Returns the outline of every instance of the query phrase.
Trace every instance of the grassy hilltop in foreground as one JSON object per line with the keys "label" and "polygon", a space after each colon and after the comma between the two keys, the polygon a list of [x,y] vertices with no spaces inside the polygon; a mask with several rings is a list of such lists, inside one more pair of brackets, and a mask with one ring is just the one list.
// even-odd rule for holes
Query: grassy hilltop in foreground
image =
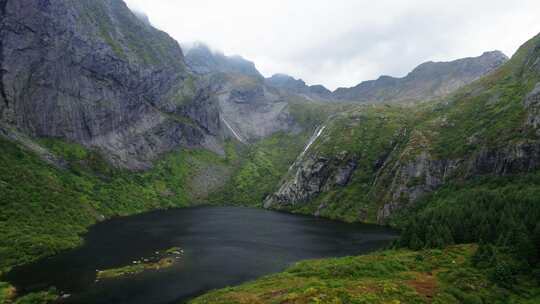
{"label": "grassy hilltop in foreground", "polygon": [[504,275],[496,269],[480,266],[477,246],[469,245],[449,246],[443,250],[437,249],[416,251],[402,250],[390,250],[364,256],[300,262],[280,274],[270,276],[239,286],[212,292],[189,302],[195,304],[227,303],[250,304],[277,303],[329,303],[404,304],[437,303],[442,304],[475,303],[517,303],[532,304],[540,301],[540,288],[526,277],[517,278],[513,286],[514,291],[510,291],[497,280],[504,279]]}

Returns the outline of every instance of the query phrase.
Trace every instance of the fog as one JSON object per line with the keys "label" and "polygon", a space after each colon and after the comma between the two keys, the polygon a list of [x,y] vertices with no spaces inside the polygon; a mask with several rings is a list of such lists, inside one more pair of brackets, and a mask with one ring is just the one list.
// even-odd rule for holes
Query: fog
{"label": "fog", "polygon": [[498,49],[510,56],[525,41],[540,32],[540,1],[534,0],[511,1],[487,0],[468,1],[462,0],[449,1],[427,0],[398,1],[382,0],[377,1],[353,0],[332,1],[328,0],[232,0],[226,1],[192,0],[126,0],[131,8],[147,13],[153,25],[167,32],[181,43],[202,41],[228,55],[237,54],[255,62],[259,70],[267,77],[275,73],[284,73],[303,79],[310,84],[322,84],[332,89],[343,86],[352,86],[364,80],[376,78],[381,75],[403,76],[418,64],[427,61],[447,61],[463,57],[478,56],[485,51]]}

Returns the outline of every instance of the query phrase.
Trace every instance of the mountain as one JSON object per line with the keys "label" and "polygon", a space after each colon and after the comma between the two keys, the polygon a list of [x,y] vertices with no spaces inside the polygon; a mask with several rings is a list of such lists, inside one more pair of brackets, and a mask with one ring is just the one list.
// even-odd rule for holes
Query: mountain
{"label": "mountain", "polygon": [[252,143],[272,135],[278,132],[299,132],[299,126],[291,116],[289,112],[289,93],[280,91],[273,87],[266,84],[263,77],[252,62],[246,60],[239,56],[225,56],[222,52],[213,51],[207,46],[203,44],[197,44],[186,51],[186,62],[190,69],[201,76],[206,77],[218,102],[220,114],[226,136],[244,143]]}
{"label": "mountain", "polygon": [[284,74],[276,74],[266,79],[266,84],[272,87],[280,89],[287,93],[300,95],[310,100],[329,100],[333,99],[332,92],[323,86],[319,85],[308,86],[304,81],[300,79],[296,79],[291,76]]}
{"label": "mountain", "polygon": [[478,57],[468,58],[461,59],[449,62],[426,62],[417,67],[405,77],[401,78],[396,78],[388,76],[382,76],[376,80],[362,82],[358,85],[352,88],[339,88],[333,94],[335,98],[339,100],[365,102],[373,103],[382,102],[399,102],[424,101],[438,98],[449,94],[459,88],[474,81],[496,69],[508,60],[507,56],[499,51],[487,52]]}
{"label": "mountain", "polygon": [[[445,303],[495,303],[501,299],[517,303],[537,303],[535,276],[539,275],[540,197],[540,35],[528,41],[509,61],[499,51],[448,63],[425,63],[403,78],[386,77],[333,93],[321,86],[310,86],[290,76],[276,75],[265,80],[252,63],[239,57],[228,57],[200,45],[184,53],[178,43],[129,10],[122,0],[8,0],[0,1],[0,251],[0,272],[82,245],[88,227],[106,219],[160,209],[187,207],[202,204],[250,206],[312,215],[344,221],[386,224],[402,231],[394,249],[368,256],[305,262],[286,271],[240,287],[213,292],[194,301],[198,303],[274,302]],[[14,290],[0,281],[0,302]],[[335,97],[348,92],[354,97]]]}
{"label": "mountain", "polygon": [[149,17],[143,12],[141,12],[136,10],[132,10],[133,14],[138,18],[144,23],[148,25],[148,26],[152,26]]}
{"label": "mountain", "polygon": [[266,198],[265,207],[295,213],[303,213],[352,222],[361,221],[386,223],[400,229],[401,236],[390,249],[363,256],[305,261],[293,265],[282,273],[268,276],[238,286],[210,292],[195,299],[190,303],[242,303],[247,302],[266,303],[292,302],[349,303],[445,303],[538,303],[540,298],[537,288],[540,281],[540,105],[540,34],[521,47],[511,60],[481,79],[438,101],[406,106],[392,104],[356,106],[332,116],[315,131],[311,139],[283,179],[278,190]]}
{"label": "mountain", "polygon": [[22,1],[2,1],[0,60],[0,121],[7,132],[20,132],[35,137],[59,138],[103,150],[109,160],[117,165],[133,169],[147,169],[157,157],[179,146],[205,147],[218,135],[221,127],[217,105],[203,84],[188,72],[181,48],[175,40],[136,17],[121,0],[91,1],[38,1],[26,0]]}
{"label": "mountain", "polygon": [[196,74],[205,74],[221,72],[226,73],[236,73],[257,78],[264,78],[256,68],[254,63],[245,59],[240,56],[226,56],[222,53],[217,51],[212,51],[206,44],[198,43],[188,48],[185,55],[187,64]]}
{"label": "mountain", "polygon": [[[525,174],[536,171],[540,166],[540,138],[537,107],[540,83],[538,64],[540,40],[537,36],[521,48],[512,59],[485,77],[463,88],[440,102],[434,102],[415,107],[396,105],[362,106],[334,116],[317,131],[318,136],[308,151],[300,156],[285,178],[278,191],[266,199],[265,206],[269,208],[296,210],[317,215],[340,218],[353,221],[357,220],[383,223],[401,210],[411,206],[442,187],[454,182],[463,182],[482,176],[504,176]],[[418,75],[437,65],[429,64],[416,69],[411,75]],[[489,54],[484,56],[502,58],[499,54]]]}

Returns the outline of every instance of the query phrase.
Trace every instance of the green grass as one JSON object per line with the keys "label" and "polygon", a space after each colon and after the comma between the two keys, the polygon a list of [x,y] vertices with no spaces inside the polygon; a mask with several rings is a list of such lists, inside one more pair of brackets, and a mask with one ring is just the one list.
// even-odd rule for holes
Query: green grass
{"label": "green grass", "polygon": [[12,286],[5,282],[0,282],[0,303],[7,303],[9,299],[10,301],[14,295],[14,289]]}
{"label": "green grass", "polygon": [[218,204],[258,206],[267,194],[271,193],[303,147],[307,135],[297,136],[280,133],[249,147],[237,146],[231,142],[226,144],[226,156],[222,157],[205,150],[181,150],[171,153],[155,163],[153,169],[143,172],[133,172],[111,167],[101,156],[100,151],[90,150],[76,144],[53,139],[41,139],[38,143],[69,163],[67,169],[59,169],[45,163],[34,154],[9,141],[0,139],[0,199],[0,270],[30,261],[81,245],[81,237],[88,227],[98,221],[115,216],[126,216],[150,210],[192,206],[198,204]]}
{"label": "green grass", "polygon": [[154,262],[144,262],[132,265],[129,265],[112,269],[101,270],[97,272],[96,276],[97,280],[112,279],[127,276],[140,274],[141,273],[147,271],[164,269],[172,267],[176,263],[176,259],[173,257],[166,257]]}
{"label": "green grass", "polygon": [[108,45],[116,56],[121,59],[127,61],[136,61],[142,64],[148,65],[174,67],[178,69],[185,69],[180,57],[181,53],[178,43],[167,34],[143,23],[128,10],[124,7],[125,3],[118,1],[107,3],[100,1],[96,1],[80,0],[75,4],[79,14],[77,19],[80,23],[80,26],[95,31],[91,33]]}
{"label": "green grass", "polygon": [[396,145],[400,145],[407,140],[408,130],[416,118],[417,112],[411,109],[393,105],[381,105],[377,106],[349,106],[346,111],[335,115],[325,124],[327,127],[316,142],[312,146],[305,157],[323,157],[331,160],[329,165],[333,171],[351,159],[357,162],[357,168],[349,184],[344,187],[334,187],[316,197],[311,201],[285,209],[290,211],[307,214],[313,214],[321,204],[327,206],[319,213],[324,217],[352,222],[361,220],[371,222],[376,222],[377,201],[376,192],[372,190],[379,168],[392,153]]}
{"label": "green grass", "polygon": [[521,277],[511,289],[499,286],[489,278],[489,270],[475,267],[471,260],[478,247],[473,245],[452,246],[442,250],[425,250],[418,252],[406,250],[394,250],[384,251],[364,256],[299,262],[282,273],[265,277],[243,285],[211,292],[192,301],[191,304],[222,303],[299,303],[421,303],[522,303],[538,301],[540,297],[540,290],[537,285],[532,284],[529,277]]}
{"label": "green grass", "polygon": [[[528,142],[537,143],[540,139],[537,133],[525,126],[527,111],[524,105],[524,98],[540,80],[539,69],[532,66],[540,56],[540,34],[524,45],[509,62],[493,73],[463,88],[443,100],[412,105],[392,105],[344,106],[338,114],[334,113],[319,117],[311,115],[317,122],[323,117],[330,117],[326,124],[327,128],[321,137],[314,143],[307,156],[328,158],[329,171],[335,171],[352,158],[359,163],[350,182],[346,187],[330,186],[307,202],[295,202],[293,206],[279,207],[294,212],[312,214],[316,212],[322,216],[338,220],[377,222],[379,209],[389,202],[406,205],[410,202],[407,193],[414,193],[416,186],[426,185],[428,178],[426,174],[416,177],[407,175],[409,165],[421,169],[423,165],[437,167],[443,163],[456,164],[454,169],[450,164],[444,179],[461,183],[468,178],[468,166],[480,152],[488,152],[495,154],[513,149],[516,145]],[[402,197],[393,197],[401,185],[411,191],[402,191]],[[306,124],[316,124],[304,118]]]}
{"label": "green grass", "polygon": [[0,139],[0,218],[0,269],[19,264],[29,262],[37,258],[54,254],[60,251],[80,245],[81,241],[80,235],[84,233],[87,227],[99,220],[115,216],[124,216],[155,209],[189,206],[198,202],[193,200],[191,182],[198,173],[210,166],[226,166],[226,160],[210,152],[201,150],[183,150],[172,153],[156,163],[153,169],[145,172],[138,173],[112,168],[102,159],[97,151],[87,150],[80,146],[55,140],[42,140],[42,144],[58,155],[69,161],[69,169],[58,169],[45,163],[35,155],[6,140]]}
{"label": "green grass", "polygon": [[220,204],[250,206],[261,206],[265,197],[275,191],[281,178],[285,175],[288,169],[302,150],[307,140],[308,134],[303,134],[296,136],[280,132],[269,137],[251,146],[236,150],[229,145],[229,162],[235,164],[236,168],[229,182],[219,191],[210,196],[209,201],[214,204]]}

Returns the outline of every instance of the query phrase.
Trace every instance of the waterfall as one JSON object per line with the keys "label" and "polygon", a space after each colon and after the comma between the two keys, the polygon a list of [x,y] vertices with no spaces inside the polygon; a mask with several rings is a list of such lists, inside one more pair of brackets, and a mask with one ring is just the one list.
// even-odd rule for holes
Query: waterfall
{"label": "waterfall", "polygon": [[316,129],[314,133],[311,137],[308,143],[303,151],[299,156],[295,162],[289,169],[289,171],[300,161],[314,143],[321,135],[325,129],[326,127],[325,125],[321,125]]}
{"label": "waterfall", "polygon": [[301,154],[300,157],[302,157],[309,149],[312,145],[320,136],[325,129],[327,127],[323,125],[318,128],[317,129],[310,139],[304,150]]}
{"label": "waterfall", "polygon": [[225,119],[226,118],[221,117],[221,118],[224,123],[233,134],[240,142],[245,144],[245,142],[239,135]]}

